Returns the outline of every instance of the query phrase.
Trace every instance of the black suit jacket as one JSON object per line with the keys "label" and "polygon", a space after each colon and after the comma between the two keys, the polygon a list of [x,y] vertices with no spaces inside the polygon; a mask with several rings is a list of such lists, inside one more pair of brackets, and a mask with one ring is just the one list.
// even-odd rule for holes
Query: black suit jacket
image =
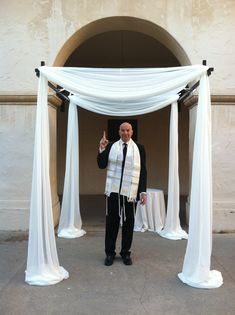
{"label": "black suit jacket", "polygon": [[[141,163],[140,174],[139,183],[138,187],[137,200],[139,200],[139,196],[141,192],[146,192],[147,179],[146,160],[146,156],[144,146],[136,143],[136,144],[138,147],[140,154],[140,159]],[[113,144],[114,143],[109,143],[106,148],[102,153],[98,153],[97,157],[97,161],[99,168],[104,169],[107,167],[108,163],[108,159],[110,150]]]}

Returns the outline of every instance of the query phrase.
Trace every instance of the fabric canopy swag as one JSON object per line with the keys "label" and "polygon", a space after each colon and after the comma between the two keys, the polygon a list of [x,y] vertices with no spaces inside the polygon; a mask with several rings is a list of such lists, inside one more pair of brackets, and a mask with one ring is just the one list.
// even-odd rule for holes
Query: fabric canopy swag
{"label": "fabric canopy swag", "polygon": [[208,67],[200,65],[186,67],[117,69],[112,68],[88,68],[40,67],[36,123],[30,218],[28,253],[25,282],[35,285],[48,285],[57,283],[69,277],[68,273],[59,263],[56,248],[52,212],[51,192],[49,174],[49,126],[47,101],[48,81],[53,82],[70,92],[70,99],[67,140],[66,167],[62,207],[58,233],[60,237],[72,238],[84,235],[80,213],[79,197],[78,128],[77,105],[98,114],[117,116],[135,116],[155,111],[171,105],[170,132],[168,194],[168,201],[166,223],[159,235],[171,239],[187,238],[187,233],[181,229],[179,218],[179,187],[178,164],[178,114],[177,105],[178,93],[188,84],[196,80],[200,80],[194,143],[191,189],[190,196],[190,210],[188,242],[182,270],[178,275],[181,281],[191,286],[201,288],[216,288],[222,285],[223,281],[221,273],[210,269],[212,244],[212,185],[211,162],[211,113],[209,83],[207,73]]}

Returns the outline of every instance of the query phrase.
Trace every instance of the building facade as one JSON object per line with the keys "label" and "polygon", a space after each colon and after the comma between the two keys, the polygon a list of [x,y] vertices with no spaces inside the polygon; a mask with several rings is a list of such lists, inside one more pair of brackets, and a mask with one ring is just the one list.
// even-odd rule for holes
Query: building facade
{"label": "building facade", "polygon": [[[235,2],[231,0],[220,1],[216,0],[131,0],[127,1],[121,0],[79,0],[11,1],[1,0],[0,21],[1,25],[0,58],[0,198],[0,229],[9,230],[28,230],[28,224],[32,171],[37,88],[37,78],[34,71],[42,60],[49,66],[128,67],[163,67],[200,64],[207,59],[207,64],[215,69],[210,78],[212,101],[212,147],[213,169],[213,230],[218,231],[235,231],[235,173],[234,169],[235,147],[235,38],[233,34],[235,30]],[[148,155],[148,187],[161,188],[167,195],[168,162],[169,108],[135,118],[138,128],[138,142],[145,144]],[[80,191],[82,195],[98,196],[103,194],[104,174],[96,167],[96,156],[98,144],[104,129],[107,129],[108,121],[114,118],[99,115],[78,108],[80,135]],[[62,194],[65,165],[67,115],[67,105],[61,110],[61,101],[50,91],[49,104],[50,130],[50,171],[55,225],[59,219],[60,205],[58,196]],[[183,202],[185,202],[190,192],[191,161],[196,113],[197,96],[191,96],[180,109],[179,118],[179,143],[180,189]]]}

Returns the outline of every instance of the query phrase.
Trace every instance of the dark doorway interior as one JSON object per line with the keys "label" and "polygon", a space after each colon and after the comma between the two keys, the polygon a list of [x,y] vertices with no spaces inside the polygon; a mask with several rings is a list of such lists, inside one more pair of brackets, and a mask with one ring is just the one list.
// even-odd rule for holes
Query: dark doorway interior
{"label": "dark doorway interior", "polygon": [[153,38],[140,32],[128,31],[110,31],[92,37],[77,48],[66,61],[65,66],[98,67],[161,67],[180,66],[180,63],[169,49]]}

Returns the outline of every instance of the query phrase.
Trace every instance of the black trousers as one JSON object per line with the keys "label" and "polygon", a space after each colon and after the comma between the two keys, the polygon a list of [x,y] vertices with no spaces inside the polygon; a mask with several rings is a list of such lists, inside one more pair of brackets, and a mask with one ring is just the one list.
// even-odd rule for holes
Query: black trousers
{"label": "black trousers", "polygon": [[[108,211],[106,217],[106,221],[105,244],[105,251],[106,255],[111,255],[115,256],[116,254],[115,250],[116,246],[116,242],[118,234],[120,224],[119,205],[119,197],[120,199],[120,206],[123,207],[123,196],[116,193],[111,193],[108,199]],[[127,198],[124,196],[125,208],[125,214],[126,218],[124,218],[124,214],[122,210],[122,223],[123,221],[122,229],[122,235],[121,250],[120,255],[123,256],[130,254],[130,250],[133,238],[134,220],[134,212],[136,203],[133,208],[133,202],[127,202]]]}

